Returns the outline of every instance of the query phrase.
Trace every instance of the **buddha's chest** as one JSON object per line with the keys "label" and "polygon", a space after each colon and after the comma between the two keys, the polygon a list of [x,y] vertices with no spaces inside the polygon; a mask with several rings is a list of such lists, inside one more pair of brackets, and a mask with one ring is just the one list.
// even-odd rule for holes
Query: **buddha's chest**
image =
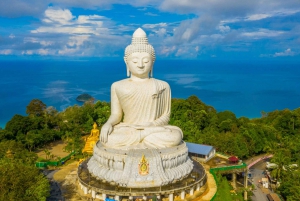
{"label": "buddha's chest", "polygon": [[122,99],[125,98],[135,99],[135,98],[139,99],[141,98],[152,99],[154,94],[158,93],[154,83],[152,81],[146,82],[133,82],[128,81],[120,86],[117,90],[116,92],[118,97]]}

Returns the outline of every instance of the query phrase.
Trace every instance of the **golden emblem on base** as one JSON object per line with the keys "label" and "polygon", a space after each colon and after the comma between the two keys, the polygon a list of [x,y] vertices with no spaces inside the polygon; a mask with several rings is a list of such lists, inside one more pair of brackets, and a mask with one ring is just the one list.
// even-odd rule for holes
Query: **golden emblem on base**
{"label": "golden emblem on base", "polygon": [[138,166],[139,168],[139,174],[142,175],[147,175],[149,172],[149,164],[146,158],[145,159],[145,155],[143,154],[139,164]]}

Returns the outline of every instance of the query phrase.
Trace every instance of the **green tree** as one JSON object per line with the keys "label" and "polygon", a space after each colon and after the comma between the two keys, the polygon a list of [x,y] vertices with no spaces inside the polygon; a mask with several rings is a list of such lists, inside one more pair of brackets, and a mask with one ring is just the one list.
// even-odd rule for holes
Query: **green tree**
{"label": "green tree", "polygon": [[0,143],[0,200],[4,200],[13,201],[17,200],[32,201],[46,201],[46,199],[49,195],[50,187],[47,177],[46,179],[40,172],[34,165],[34,164],[37,159],[37,154],[30,152],[24,147],[22,143],[14,141],[4,141]]}
{"label": "green tree", "polygon": [[281,182],[280,187],[277,189],[280,194],[288,201],[293,201],[300,200],[300,173],[297,169],[297,171],[292,171],[287,174],[286,174],[284,182]]}
{"label": "green tree", "polygon": [[11,120],[7,122],[5,130],[10,131],[13,135],[14,136],[13,138],[14,140],[18,133],[18,132],[25,133],[27,133],[28,132],[30,127],[32,123],[30,119],[30,118],[20,115],[17,114],[13,116]]}
{"label": "green tree", "polygon": [[50,187],[48,179],[43,176],[36,167],[25,163],[21,163],[14,159],[5,158],[0,160],[0,200],[4,200],[13,201],[17,200],[30,201],[46,201],[46,199],[49,195]]}
{"label": "green tree", "polygon": [[285,166],[289,165],[290,161],[290,159],[289,155],[288,150],[282,150],[282,149],[275,152],[274,156],[271,161],[276,164],[277,164],[277,166],[276,168],[272,170],[271,174],[274,178],[278,180],[283,178],[285,175],[284,173],[287,173],[284,170],[284,166]]}
{"label": "green tree", "polygon": [[41,100],[37,99],[33,99],[27,106],[26,108],[26,112],[28,115],[39,116],[43,115],[46,108],[46,104],[44,104]]}

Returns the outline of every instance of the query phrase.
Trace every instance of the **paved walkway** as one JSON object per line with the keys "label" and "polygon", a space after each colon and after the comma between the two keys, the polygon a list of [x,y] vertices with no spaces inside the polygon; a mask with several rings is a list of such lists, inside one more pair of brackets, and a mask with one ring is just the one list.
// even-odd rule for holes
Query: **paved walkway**
{"label": "paved walkway", "polygon": [[261,160],[254,165],[253,165],[249,171],[250,171],[251,175],[251,181],[252,183],[255,187],[253,191],[253,196],[251,197],[252,201],[268,201],[266,195],[271,193],[273,192],[269,189],[263,188],[261,183],[260,185],[259,181],[266,176],[263,174],[265,170],[265,167],[266,165],[264,160]]}
{"label": "paved walkway", "polygon": [[63,201],[64,199],[62,195],[62,192],[59,183],[53,179],[53,176],[57,170],[47,170],[47,169],[43,171],[43,174],[48,178],[50,185],[50,195],[47,199],[47,201]]}

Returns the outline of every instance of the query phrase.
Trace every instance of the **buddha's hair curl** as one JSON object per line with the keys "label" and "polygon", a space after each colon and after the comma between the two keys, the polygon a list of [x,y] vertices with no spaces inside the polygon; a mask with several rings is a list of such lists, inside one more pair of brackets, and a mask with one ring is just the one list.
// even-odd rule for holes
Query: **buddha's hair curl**
{"label": "buddha's hair curl", "polygon": [[154,63],[155,59],[155,52],[153,46],[148,43],[148,39],[145,37],[133,37],[132,39],[132,43],[126,47],[125,51],[125,55],[124,57],[126,62],[129,55],[135,52],[144,52],[149,53],[152,57]]}

